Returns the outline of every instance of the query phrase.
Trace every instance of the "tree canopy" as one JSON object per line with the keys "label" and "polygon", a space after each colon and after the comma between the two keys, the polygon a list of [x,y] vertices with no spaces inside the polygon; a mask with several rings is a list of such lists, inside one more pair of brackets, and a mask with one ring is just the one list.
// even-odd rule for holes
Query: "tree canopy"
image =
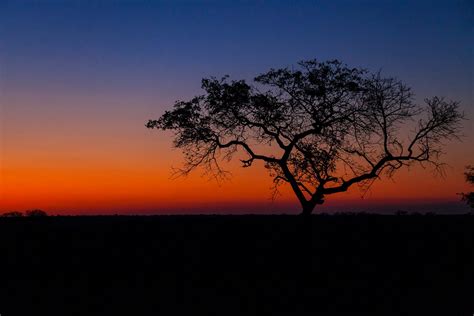
{"label": "tree canopy", "polygon": [[164,113],[159,119],[147,121],[146,127],[174,131],[174,146],[183,150],[185,163],[180,173],[186,174],[198,167],[202,167],[213,176],[222,177],[226,174],[220,163],[222,159],[229,160],[238,152],[246,153],[247,158],[241,159],[242,167],[251,167],[255,161],[263,161],[273,179],[276,189],[283,184],[289,184],[301,204],[304,214],[310,214],[317,205],[323,203],[326,196],[345,191],[355,184],[366,187],[383,174],[391,177],[397,169],[417,163],[429,164],[438,169],[443,165],[439,160],[444,142],[459,137],[463,116],[458,107],[458,102],[436,97],[425,99],[425,105],[416,105],[412,90],[398,79],[358,68],[352,68],[337,60],[325,61],[310,60],[298,63],[297,67],[271,70],[256,77],[252,85],[243,80],[218,79],[213,77],[201,80],[204,93],[189,100],[176,102],[173,109]]}

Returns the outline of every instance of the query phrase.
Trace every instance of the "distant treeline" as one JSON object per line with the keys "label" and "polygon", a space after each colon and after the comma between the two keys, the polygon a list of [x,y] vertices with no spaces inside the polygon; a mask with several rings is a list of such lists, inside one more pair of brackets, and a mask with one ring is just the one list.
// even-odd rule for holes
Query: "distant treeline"
{"label": "distant treeline", "polygon": [[24,212],[17,211],[13,211],[4,213],[0,216],[5,217],[45,217],[49,215],[44,211],[39,209],[35,209],[33,210],[28,210],[23,213]]}
{"label": "distant treeline", "polygon": [[[324,212],[313,214],[316,216],[384,216],[388,215],[405,216],[432,216],[439,215],[435,212],[427,212],[409,211],[399,210],[391,214],[385,214],[373,212],[353,212],[349,211],[345,212],[334,212],[328,213]],[[15,211],[7,212],[0,214],[0,217],[45,217],[49,216],[47,212],[39,209],[35,209],[33,210],[28,210],[24,212]],[[55,215],[55,217],[143,217],[164,217],[175,216],[170,214],[162,215],[122,215],[118,214],[108,215],[95,215]],[[267,216],[265,215],[257,215],[247,214],[243,215],[223,214],[201,214],[197,215],[189,215],[190,217],[201,216],[207,217],[236,216]],[[268,216],[284,216],[289,214],[268,214]],[[178,215],[174,215],[181,217],[185,215]]]}

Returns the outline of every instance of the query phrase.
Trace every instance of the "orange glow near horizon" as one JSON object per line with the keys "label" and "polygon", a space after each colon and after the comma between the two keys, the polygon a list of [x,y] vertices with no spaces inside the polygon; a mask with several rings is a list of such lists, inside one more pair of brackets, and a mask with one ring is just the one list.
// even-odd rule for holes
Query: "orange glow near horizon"
{"label": "orange glow near horizon", "polygon": [[[61,214],[145,213],[201,212],[206,213],[206,209],[224,213],[252,206],[263,208],[271,212],[273,206],[277,207],[287,206],[290,211],[299,209],[298,203],[289,188],[283,188],[280,197],[272,204],[270,200],[272,182],[262,165],[257,164],[251,168],[241,168],[237,161],[224,165],[233,175],[229,181],[220,184],[201,176],[201,170],[197,170],[187,178],[170,179],[172,165],[178,167],[183,158],[180,151],[171,149],[172,135],[146,129],[143,125],[147,118],[160,115],[156,113],[130,113],[121,111],[130,100],[116,99],[117,109],[111,114],[105,111],[82,110],[79,102],[67,112],[62,114],[59,105],[79,101],[63,99],[26,98],[22,101],[29,107],[16,106],[4,109],[0,193],[0,212],[38,208]],[[395,204],[402,201],[445,200],[455,201],[459,199],[456,193],[470,190],[463,178],[463,168],[472,156],[472,149],[466,150],[465,143],[452,143],[447,148],[447,155],[443,158],[452,166],[447,168],[446,178],[435,177],[430,170],[418,167],[400,171],[393,180],[385,179],[376,182],[361,200],[361,192],[355,186],[348,192],[328,197],[325,205],[336,205],[341,203],[360,204]],[[35,112],[45,100],[59,109],[48,113]],[[101,99],[93,101],[99,104],[113,101]],[[69,121],[58,120],[61,117],[75,117]],[[473,140],[467,138],[467,143]]]}
{"label": "orange glow near horizon", "polygon": [[[180,150],[171,150],[171,136],[155,131],[146,130],[143,125],[144,120],[132,118],[119,130],[113,129],[118,121],[88,120],[88,129],[81,129],[81,133],[75,133],[77,121],[66,131],[62,125],[54,126],[54,117],[37,117],[34,122],[25,122],[28,127],[20,128],[8,123],[18,121],[18,117],[7,122],[4,137],[1,171],[0,212],[36,208],[44,209],[54,214],[164,213],[200,211],[206,214],[206,209],[222,209],[222,213],[232,212],[239,208],[248,208],[251,204],[271,211],[272,206],[287,205],[290,211],[298,208],[297,202],[289,188],[283,188],[281,195],[274,203],[270,202],[272,181],[261,164],[250,168],[241,168],[235,161],[225,166],[234,174],[229,181],[220,184],[201,176],[201,170],[197,170],[187,178],[170,179],[172,165],[179,166],[181,155]],[[419,167],[400,171],[393,180],[387,179],[377,181],[361,200],[361,193],[356,186],[348,192],[328,197],[326,205],[337,205],[342,203],[359,204],[395,204],[403,201],[442,200],[454,201],[460,199],[455,193],[469,190],[463,179],[463,166],[468,163],[461,144],[452,144],[446,157],[453,167],[447,169],[446,178],[436,177],[429,171]]]}

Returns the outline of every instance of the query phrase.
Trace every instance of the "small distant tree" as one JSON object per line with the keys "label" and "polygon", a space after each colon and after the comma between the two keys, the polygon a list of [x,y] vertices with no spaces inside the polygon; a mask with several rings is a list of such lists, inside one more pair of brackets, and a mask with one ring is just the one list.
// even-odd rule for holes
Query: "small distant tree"
{"label": "small distant tree", "polygon": [[2,214],[2,217],[23,217],[23,213],[17,211],[13,211],[11,212],[7,212]]}
{"label": "small distant tree", "polygon": [[44,211],[39,209],[33,209],[35,210],[30,210],[26,211],[26,216],[29,217],[45,217],[49,215]]}
{"label": "small distant tree", "polygon": [[[466,182],[471,183],[469,184],[474,185],[474,166],[467,166],[465,171],[464,173]],[[467,193],[461,193],[462,197],[462,200],[466,202],[473,210],[474,208],[474,192],[471,192]]]}
{"label": "small distant tree", "polygon": [[[346,191],[356,183],[366,190],[372,182],[384,174],[389,177],[402,167],[418,164],[430,164],[438,171],[443,166],[439,159],[444,141],[459,138],[462,116],[457,102],[435,97],[425,100],[425,106],[416,105],[411,89],[395,78],[382,76],[380,72],[370,73],[364,69],[352,68],[336,60],[323,62],[311,60],[300,62],[296,68],[273,69],[255,78],[252,86],[243,80],[231,81],[226,77],[220,80],[213,78],[201,80],[205,93],[190,100],[176,102],[172,111],[166,111],[159,119],[147,121],[146,127],[174,131],[174,146],[184,151],[185,165],[178,173],[185,175],[200,166],[213,176],[221,178],[227,174],[220,166],[220,159],[230,160],[236,152],[240,152],[246,155],[241,161],[243,167],[251,167],[257,161],[263,162],[273,179],[276,193],[280,184],[289,184],[301,205],[303,214],[310,214],[317,205],[324,203],[326,196]],[[414,132],[409,136],[405,136],[410,130]]]}

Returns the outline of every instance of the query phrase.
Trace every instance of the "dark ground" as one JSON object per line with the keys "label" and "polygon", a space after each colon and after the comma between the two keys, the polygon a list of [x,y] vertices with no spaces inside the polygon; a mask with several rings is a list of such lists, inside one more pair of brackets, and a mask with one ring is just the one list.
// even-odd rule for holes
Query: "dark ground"
{"label": "dark ground", "polygon": [[303,315],[471,315],[474,311],[474,216],[367,216],[325,216],[317,215],[308,220],[293,216],[229,216],[93,217],[5,218],[0,218],[0,316],[27,315],[234,315]]}

